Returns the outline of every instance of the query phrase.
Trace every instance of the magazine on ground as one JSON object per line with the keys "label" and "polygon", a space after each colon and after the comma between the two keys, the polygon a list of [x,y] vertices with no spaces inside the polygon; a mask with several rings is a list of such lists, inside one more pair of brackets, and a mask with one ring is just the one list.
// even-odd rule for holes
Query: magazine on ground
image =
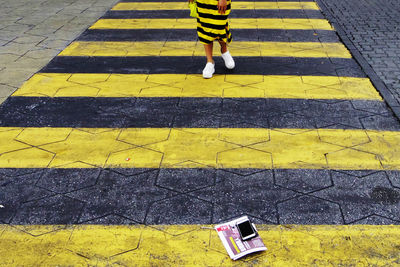
{"label": "magazine on ground", "polygon": [[215,229],[229,255],[231,259],[236,260],[244,256],[255,252],[268,250],[267,249],[259,235],[258,235],[248,240],[243,241],[237,227],[237,223],[249,218],[246,215],[234,220],[215,226]]}

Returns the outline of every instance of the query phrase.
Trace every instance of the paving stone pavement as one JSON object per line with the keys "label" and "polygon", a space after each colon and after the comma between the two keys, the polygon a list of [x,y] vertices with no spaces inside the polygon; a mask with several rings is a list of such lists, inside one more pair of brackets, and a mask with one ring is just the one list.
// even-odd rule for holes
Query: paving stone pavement
{"label": "paving stone pavement", "polygon": [[3,0],[1,3],[0,14],[0,104],[13,92],[17,89],[30,77],[45,65],[83,31],[95,21],[117,1],[113,0],[36,0],[32,1],[24,0]]}
{"label": "paving stone pavement", "polygon": [[[371,82],[364,70],[350,54],[315,2],[301,1],[247,1],[231,13],[234,41],[229,47],[237,63],[235,70],[227,70],[220,57],[216,58],[216,73],[212,79],[202,79],[201,72],[205,62],[202,45],[196,42],[195,20],[188,17],[187,2],[147,0],[123,0],[94,22],[85,17],[85,12],[101,12],[95,0],[86,5],[81,2],[60,2],[62,19],[48,18],[56,26],[43,29],[23,24],[14,27],[39,37],[34,44],[39,47],[37,68],[43,67],[41,49],[57,55],[0,105],[0,255],[8,253],[6,257],[0,257],[0,265],[30,265],[33,261],[51,265],[200,266],[229,266],[237,263],[230,260],[211,225],[245,215],[257,223],[269,252],[243,259],[239,264],[254,266],[355,265],[375,264],[380,266],[398,263],[400,240],[400,124]],[[65,23],[69,6],[79,6],[75,19],[87,21],[86,29],[79,37],[75,31],[81,23]],[[20,61],[25,58],[23,48],[16,37],[8,43]],[[62,41],[51,47],[42,47],[47,38]],[[41,2],[35,10],[41,11],[48,2]],[[65,49],[65,41],[76,39]],[[19,7],[10,5],[9,12]]]}
{"label": "paving stone pavement", "polygon": [[400,6],[400,2],[396,0],[388,0],[384,1],[374,0],[321,0],[333,15],[336,21],[343,29],[348,37],[377,74],[383,81],[400,104]]}

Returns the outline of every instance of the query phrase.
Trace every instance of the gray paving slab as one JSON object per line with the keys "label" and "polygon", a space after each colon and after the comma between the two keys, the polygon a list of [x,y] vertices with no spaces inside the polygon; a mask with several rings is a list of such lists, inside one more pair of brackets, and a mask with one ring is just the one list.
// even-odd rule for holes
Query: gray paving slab
{"label": "gray paving slab", "polygon": [[343,220],[341,215],[340,206],[336,203],[323,199],[310,196],[300,196],[277,204],[278,210],[280,215],[279,219],[281,224],[343,224]]}
{"label": "gray paving slab", "polygon": [[194,221],[197,224],[212,224],[213,205],[211,202],[196,198],[191,197],[184,195],[179,195],[171,198],[156,202],[152,204],[147,214],[145,223],[151,225],[165,225],[176,224],[177,218],[181,224],[193,224]]}
{"label": "gray paving slab", "polygon": [[116,3],[116,0],[40,0],[31,1],[25,0],[3,0],[1,4],[0,16],[0,103],[1,103],[35,73],[48,63],[51,59],[61,51],[84,30],[92,24],[112,6]]}
{"label": "gray paving slab", "polygon": [[13,224],[50,224],[59,225],[72,224],[77,223],[82,210],[84,206],[84,203],[76,199],[71,198],[63,195],[54,195],[49,197],[36,199],[36,200],[29,201],[22,203],[16,213],[11,222]]}
{"label": "gray paving slab", "polygon": [[44,172],[39,179],[36,184],[37,187],[43,188],[55,193],[59,193],[61,194],[83,189],[87,187],[93,186],[96,184],[101,172],[101,169],[77,169],[73,170],[61,169],[51,169]]}
{"label": "gray paving slab", "polygon": [[[325,14],[338,30],[343,40],[347,46],[351,45],[356,50],[357,50],[362,58],[359,62],[363,65],[364,69],[372,68],[369,76],[378,76],[375,80],[375,84],[384,96],[386,100],[391,102],[391,106],[396,107],[400,106],[400,18],[399,14],[400,10],[400,2],[396,0],[388,0],[384,1],[374,0],[317,0],[323,5],[321,5]],[[394,107],[394,110],[399,117],[398,109]],[[385,83],[381,87],[379,79]]]}
{"label": "gray paving slab", "polygon": [[306,172],[300,172],[296,170],[286,170],[278,169],[274,171],[275,173],[275,183],[278,185],[300,193],[308,193],[321,190],[329,187],[333,185],[330,175],[328,170],[310,170]]}
{"label": "gray paving slab", "polygon": [[[23,224],[137,224],[204,224],[217,223],[247,214],[257,223],[280,224],[400,224],[400,171],[355,171],[299,169],[294,170],[224,169],[15,169],[0,169],[0,204],[4,206],[0,214],[0,223]],[[113,102],[98,104],[105,99],[23,99],[31,102],[27,107],[32,109],[28,112],[17,110],[25,107],[20,103],[7,110],[17,116],[13,123],[23,123],[22,128],[38,119],[49,124],[48,117],[53,116],[67,124],[69,119],[60,112],[49,113],[48,106],[60,108],[63,100],[67,111],[92,105],[104,115],[111,115],[109,127],[133,127],[141,123],[148,127],[160,127],[161,123],[176,127],[245,127],[346,128],[398,130],[399,124],[383,102],[373,101],[326,100],[216,99],[145,99],[129,99],[122,108]],[[61,0],[28,2],[24,0],[6,1],[0,14],[8,13],[7,17],[0,19],[0,56],[5,59],[0,68],[0,101],[11,93],[114,4],[112,0]],[[253,74],[255,68],[270,68],[280,74],[297,73],[304,70],[306,75],[338,75],[364,77],[364,73],[354,60],[326,59],[314,68],[308,67],[316,63],[316,59],[284,58],[258,58],[246,66],[253,66],[242,73]],[[82,65],[87,72],[98,71],[100,59],[108,69],[111,63],[115,62],[114,71],[124,67],[124,62],[101,58],[92,65]],[[105,123],[104,117],[95,118],[82,111],[80,117],[73,114],[73,119],[85,119],[80,122]],[[47,120],[42,120],[35,114],[41,101],[52,104],[42,106]],[[181,59],[167,58],[174,74]],[[385,59],[384,46],[377,44],[376,55]],[[82,62],[64,61],[76,71]],[[381,63],[376,66],[392,69],[396,67],[395,63]],[[396,51],[396,46],[388,43],[387,55]],[[360,42],[360,47],[369,51],[372,47]],[[133,58],[128,65],[139,64],[139,58]],[[123,124],[118,121],[130,119],[136,123]],[[161,114],[151,123],[152,116],[159,110]],[[252,58],[242,58],[237,61],[244,64]],[[19,99],[13,96],[3,107]],[[69,127],[89,126],[74,122]],[[362,38],[369,33],[359,32]],[[88,100],[91,105],[81,105]],[[187,71],[188,66],[184,64],[183,69]],[[151,67],[157,64],[150,62]]]}
{"label": "gray paving slab", "polygon": [[138,223],[122,216],[114,214],[108,214],[108,215],[90,220],[84,222],[84,224],[105,225],[129,225],[136,224]]}
{"label": "gray paving slab", "polygon": [[136,174],[129,169],[96,170],[92,169],[0,169],[0,204],[4,206],[0,213],[0,222],[16,224],[72,224],[76,223],[93,224],[214,224],[247,214],[257,223],[284,224],[400,224],[400,192],[399,183],[400,171],[356,171],[334,170],[291,170],[279,169],[273,170],[243,169],[241,174],[232,169],[136,169]]}
{"label": "gray paving slab", "polygon": [[400,222],[400,189],[394,188],[385,172],[376,172],[363,177],[358,177],[338,172],[332,172],[333,187],[313,193],[313,195],[339,204],[342,210],[344,219],[346,223],[351,223],[372,215],[379,215]]}
{"label": "gray paving slab", "polygon": [[[106,216],[111,213],[123,215],[127,218],[136,222],[145,223],[147,212],[153,202],[159,201],[165,199],[174,195],[174,193],[166,189],[154,186],[158,173],[157,169],[152,171],[131,176],[127,176],[111,171],[104,170],[100,175],[97,182],[94,186],[87,187],[86,185],[79,190],[67,194],[69,197],[80,200],[86,203],[79,221],[83,222]],[[80,179],[80,176],[70,176],[70,183],[74,180]],[[179,208],[174,205],[174,209]]]}
{"label": "gray paving slab", "polygon": [[34,185],[39,178],[43,171],[38,171],[31,173],[19,175],[17,170],[13,171],[0,171],[0,203],[5,207],[1,209],[0,216],[0,221],[4,223],[9,223],[23,204],[24,203],[31,200],[44,198],[53,195],[52,193],[41,188],[35,187]]}
{"label": "gray paving slab", "polygon": [[395,172],[389,171],[387,173],[390,181],[393,186],[399,189],[400,189],[400,174],[399,172]]}
{"label": "gray paving slab", "polygon": [[297,195],[297,193],[289,189],[284,188],[274,184],[274,178],[272,170],[264,170],[264,171],[245,176],[223,172],[218,173],[224,178],[220,182],[211,187],[195,191],[191,194],[201,199],[211,201],[214,205],[214,222],[218,222],[226,220],[233,214],[247,214],[269,223],[278,223],[278,216],[276,208],[276,204],[279,202]]}

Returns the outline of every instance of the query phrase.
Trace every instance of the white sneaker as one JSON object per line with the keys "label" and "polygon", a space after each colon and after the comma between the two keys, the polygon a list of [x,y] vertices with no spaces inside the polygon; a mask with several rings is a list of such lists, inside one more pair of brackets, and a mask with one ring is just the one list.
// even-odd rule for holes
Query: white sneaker
{"label": "white sneaker", "polygon": [[226,52],[221,55],[225,63],[226,68],[231,69],[233,69],[235,67],[235,63],[230,53],[229,52],[228,50],[227,52]]}
{"label": "white sneaker", "polygon": [[208,62],[203,70],[203,78],[209,79],[210,78],[211,78],[215,71],[215,63]]}

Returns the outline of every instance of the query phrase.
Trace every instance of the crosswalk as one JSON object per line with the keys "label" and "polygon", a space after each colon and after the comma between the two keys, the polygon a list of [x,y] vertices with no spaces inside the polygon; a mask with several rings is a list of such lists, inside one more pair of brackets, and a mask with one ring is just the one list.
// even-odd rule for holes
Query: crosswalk
{"label": "crosswalk", "polygon": [[[107,56],[111,57],[132,56],[203,56],[204,50],[203,46],[197,42],[176,42],[172,41],[166,42],[95,42],[79,41],[73,43],[59,54],[59,56]],[[311,57],[351,58],[351,55],[343,45],[339,43],[329,43],[323,44],[315,42],[305,43],[307,42],[270,42],[266,43],[254,42],[236,42],[229,47],[230,51],[239,57],[248,56],[277,57]],[[218,48],[214,47],[214,53],[218,53]]]}
{"label": "crosswalk", "polygon": [[135,97],[176,97],[241,98],[316,99],[369,100],[382,101],[382,98],[367,78],[327,76],[266,75],[239,75],[235,74],[215,76],[213,80],[207,81],[195,74],[106,74],[102,73],[96,74],[67,73],[63,74],[49,73],[40,73],[35,75],[13,94],[14,97],[22,96],[27,97]]}
{"label": "crosswalk", "polygon": [[[0,167],[7,168],[75,167],[75,162],[85,162],[89,166],[105,168],[246,168],[266,169],[277,168],[288,169],[293,168],[326,169],[380,170],[378,169],[396,170],[400,169],[400,152],[391,146],[400,142],[399,132],[385,131],[326,129],[301,129],[223,128],[129,128],[122,129],[96,128],[32,128],[18,128],[3,128],[0,134],[2,142],[2,152],[10,151],[0,156]],[[380,158],[375,157],[379,154]]]}
{"label": "crosswalk", "polygon": [[[306,19],[298,18],[300,19],[285,18],[281,19],[269,18],[236,18],[228,20],[232,28],[243,29],[268,29],[299,30],[306,29],[310,30],[314,29],[323,30],[334,30],[327,20],[321,19]],[[167,30],[176,29],[192,29],[196,28],[196,20],[184,18],[180,19],[156,19],[137,18],[133,19],[101,19],[88,29],[169,29]]]}
{"label": "crosswalk", "polygon": [[[11,228],[6,232],[5,245],[15,248],[7,254],[13,261],[4,261],[10,265],[25,265],[33,262],[48,265],[72,265],[98,265],[102,266],[123,264],[136,266],[163,265],[167,264],[185,266],[237,266],[238,262],[234,262],[223,255],[226,253],[220,243],[218,236],[214,236],[210,225],[200,226],[196,225],[170,226],[164,226],[160,228],[146,228],[138,226],[115,226],[88,225],[77,226],[55,231],[53,226],[39,226],[40,230],[47,231],[54,231],[49,234],[33,237]],[[333,263],[390,265],[396,265],[394,257],[389,254],[393,252],[393,244],[397,244],[399,236],[398,228],[394,226],[385,227],[369,225],[349,227],[332,226],[292,226],[285,228],[278,226],[264,226],[258,230],[263,239],[280,240],[278,245],[264,253],[265,257],[258,255],[248,257],[240,263],[261,266],[270,266],[329,265]],[[11,240],[27,244],[35,248],[36,257],[34,262],[23,246],[15,246]],[[384,241],[378,250],[375,243],[377,231]],[[370,258],[371,253],[375,253],[375,259]],[[367,243],[370,251],[364,248]],[[319,238],[323,240],[322,248]]]}
{"label": "crosswalk", "polygon": [[[252,10],[257,9],[281,9],[279,10],[291,9],[298,10],[296,9],[313,10],[320,10],[315,2],[253,2],[237,1],[232,4],[235,10],[239,10],[248,9]],[[112,10],[117,11],[140,10],[181,10],[187,8],[187,2],[120,2],[113,7]]]}
{"label": "crosswalk", "polygon": [[[0,264],[99,265],[232,265],[211,225],[244,214],[249,215],[257,224],[269,251],[246,259],[242,262],[253,265],[368,264],[389,265],[398,259],[399,228],[388,223],[398,224],[399,200],[398,178],[400,167],[400,125],[389,111],[381,97],[313,1],[240,1],[232,3],[231,25],[234,41],[229,48],[238,66],[232,71],[224,69],[222,59],[216,57],[216,74],[211,80],[202,79],[201,71],[205,63],[203,47],[195,38],[196,20],[188,17],[187,2],[124,1],[118,3],[12,95],[0,108],[0,181],[9,192],[5,210],[0,212],[0,252],[15,248],[6,258],[0,257]],[[344,179],[354,186],[370,175],[376,175],[374,187],[360,186],[353,190],[339,184]],[[382,224],[378,225],[344,225],[353,223]],[[220,55],[217,46],[213,54]]]}

